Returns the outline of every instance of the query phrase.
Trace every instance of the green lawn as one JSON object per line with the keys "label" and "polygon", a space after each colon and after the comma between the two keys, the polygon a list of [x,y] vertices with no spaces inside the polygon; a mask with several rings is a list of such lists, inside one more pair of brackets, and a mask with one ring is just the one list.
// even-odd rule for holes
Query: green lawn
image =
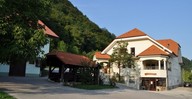
{"label": "green lawn", "polygon": [[106,89],[110,89],[117,88],[117,87],[106,85],[75,85],[72,87],[76,88],[89,90],[93,90]]}
{"label": "green lawn", "polygon": [[0,92],[0,99],[17,99],[13,97],[4,92]]}

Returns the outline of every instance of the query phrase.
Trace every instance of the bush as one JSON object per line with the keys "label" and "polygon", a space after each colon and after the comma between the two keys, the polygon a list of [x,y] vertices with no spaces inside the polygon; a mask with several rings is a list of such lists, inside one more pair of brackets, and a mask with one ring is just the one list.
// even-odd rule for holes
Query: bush
{"label": "bush", "polygon": [[78,75],[80,75],[80,82],[83,84],[93,84],[94,82],[94,78],[93,74],[94,72],[92,68],[86,68],[84,72],[82,72]]}

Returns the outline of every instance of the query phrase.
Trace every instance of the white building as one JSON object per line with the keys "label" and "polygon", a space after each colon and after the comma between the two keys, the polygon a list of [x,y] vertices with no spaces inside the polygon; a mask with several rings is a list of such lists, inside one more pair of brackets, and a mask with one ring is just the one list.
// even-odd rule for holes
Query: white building
{"label": "white building", "polygon": [[[118,41],[123,41],[128,42],[128,47],[127,45],[128,52],[132,54],[135,58],[135,63],[137,70],[137,74],[133,69],[123,68],[122,69],[120,75],[125,76],[125,83],[130,87],[137,88],[135,89],[154,90],[161,90],[173,88],[179,86],[181,83],[181,66],[180,64],[182,63],[181,48],[179,44],[171,39],[157,40],[154,39],[143,32],[137,29],[134,29],[130,31],[123,34],[119,36],[115,39],[101,52],[96,52],[93,58],[93,60],[99,63],[107,63],[109,59],[111,54],[113,53],[113,49],[117,44]],[[119,69],[117,66],[113,64],[104,72],[113,75],[117,73],[119,73]]]}
{"label": "white building", "polygon": [[[39,61],[40,57],[41,57],[45,56],[42,54],[40,54],[36,57],[39,57],[35,60],[29,61],[26,63],[25,76],[39,76],[40,74],[40,70]],[[42,49],[44,53],[45,54],[49,53],[50,43],[50,39],[53,38],[58,38],[58,36],[49,28],[40,20],[38,20],[38,24],[44,27],[44,32],[47,36],[48,34],[49,40],[49,42],[45,45],[42,47]],[[10,67],[9,64],[0,64],[0,75],[4,75],[8,76],[10,71]]]}

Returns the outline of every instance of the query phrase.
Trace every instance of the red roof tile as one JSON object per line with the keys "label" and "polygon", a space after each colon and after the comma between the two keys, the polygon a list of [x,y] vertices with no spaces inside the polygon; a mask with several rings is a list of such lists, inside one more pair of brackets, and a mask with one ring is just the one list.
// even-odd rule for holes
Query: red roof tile
{"label": "red roof tile", "polygon": [[165,47],[172,51],[174,54],[178,56],[179,51],[178,53],[180,45],[176,42],[174,40],[168,39],[164,39],[166,40],[156,40],[157,42],[161,44]]}
{"label": "red roof tile", "polygon": [[43,26],[44,28],[44,33],[47,35],[58,38],[60,36],[57,35],[49,28],[40,20],[38,20],[38,24]]}
{"label": "red roof tile", "polygon": [[136,28],[123,34],[117,37],[118,38],[126,38],[133,37],[142,36],[146,36],[146,34],[138,29]]}
{"label": "red roof tile", "polygon": [[78,66],[82,66],[84,62],[91,62],[91,65],[94,66],[95,66],[95,63],[87,57],[80,55],[73,54],[59,51],[54,51],[49,53],[48,52],[47,57],[54,55],[55,56],[61,61],[65,64]]}
{"label": "red roof tile", "polygon": [[97,59],[110,59],[110,56],[107,54],[101,54],[101,52],[96,52],[95,55]]}
{"label": "red roof tile", "polygon": [[154,45],[152,45],[152,46],[140,53],[138,56],[142,56],[155,55],[168,55],[166,52],[160,49]]}

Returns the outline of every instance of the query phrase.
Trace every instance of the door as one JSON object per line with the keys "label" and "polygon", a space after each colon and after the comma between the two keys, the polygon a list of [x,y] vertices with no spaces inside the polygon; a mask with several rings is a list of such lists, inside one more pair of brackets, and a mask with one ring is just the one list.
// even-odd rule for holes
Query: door
{"label": "door", "polygon": [[156,82],[154,78],[142,78],[142,83],[141,88],[144,90],[148,90],[155,91],[156,89]]}
{"label": "door", "polygon": [[150,85],[149,86],[150,88],[149,89],[153,91],[157,90],[156,89],[156,83],[155,79],[150,79],[150,84],[149,82]]}

